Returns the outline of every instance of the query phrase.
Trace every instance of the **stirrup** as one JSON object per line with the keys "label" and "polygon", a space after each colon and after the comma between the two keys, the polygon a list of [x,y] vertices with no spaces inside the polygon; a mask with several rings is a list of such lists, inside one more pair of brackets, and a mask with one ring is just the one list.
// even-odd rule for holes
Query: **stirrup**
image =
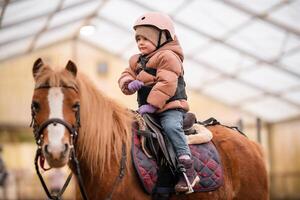
{"label": "stirrup", "polygon": [[190,182],[187,177],[186,173],[184,172],[183,171],[183,175],[187,184],[188,188],[188,191],[185,192],[185,194],[189,194],[194,192],[194,191]]}

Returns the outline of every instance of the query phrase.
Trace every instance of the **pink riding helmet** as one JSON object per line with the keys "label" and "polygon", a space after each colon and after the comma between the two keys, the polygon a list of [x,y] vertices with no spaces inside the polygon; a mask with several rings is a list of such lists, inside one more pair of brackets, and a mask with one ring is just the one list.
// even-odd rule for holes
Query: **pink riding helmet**
{"label": "pink riding helmet", "polygon": [[164,30],[168,32],[173,40],[175,39],[175,30],[172,19],[166,14],[158,12],[148,12],[139,17],[136,21],[133,27],[135,30],[137,26],[139,26],[148,25],[153,26],[161,30]]}

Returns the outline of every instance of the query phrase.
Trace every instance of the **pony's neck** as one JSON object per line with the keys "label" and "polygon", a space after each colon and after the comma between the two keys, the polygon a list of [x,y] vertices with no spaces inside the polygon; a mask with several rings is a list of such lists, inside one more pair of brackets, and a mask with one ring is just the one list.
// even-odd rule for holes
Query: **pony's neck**
{"label": "pony's neck", "polygon": [[80,93],[81,115],[80,113],[81,123],[81,127],[79,132],[78,149],[79,158],[88,168],[92,176],[97,176],[102,177],[107,168],[109,170],[116,161],[120,160],[122,144],[125,143],[128,150],[129,148],[131,139],[131,128],[132,116],[127,109],[104,95],[85,77],[81,75],[77,78]]}

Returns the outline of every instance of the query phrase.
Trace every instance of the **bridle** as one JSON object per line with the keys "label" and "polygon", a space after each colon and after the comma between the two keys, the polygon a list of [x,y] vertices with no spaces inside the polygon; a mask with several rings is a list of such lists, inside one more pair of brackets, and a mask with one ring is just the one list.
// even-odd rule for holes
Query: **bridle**
{"label": "bridle", "polygon": [[[81,174],[78,160],[76,155],[74,146],[76,143],[80,126],[80,106],[78,103],[78,108],[75,113],[75,118],[76,120],[74,126],[64,120],[57,118],[51,118],[47,120],[40,124],[37,123],[36,116],[37,113],[32,104],[31,109],[32,120],[30,125],[33,129],[35,140],[38,147],[36,151],[35,161],[34,161],[37,174],[46,193],[47,197],[51,200],[60,200],[72,177],[72,171],[69,175],[64,184],[62,189],[54,196],[50,193],[48,188],[40,172],[38,162],[44,170],[50,170],[44,168],[44,161],[45,159],[42,153],[42,143],[44,135],[43,136],[43,131],[48,125],[52,124],[55,126],[59,124],[63,125],[68,131],[70,135],[70,164],[74,166],[75,171],[75,175],[77,176],[81,194],[84,200],[88,200],[86,192],[83,186],[83,182]],[[50,88],[50,86],[43,86],[35,88],[35,90],[43,88]]]}
{"label": "bridle", "polygon": [[[70,135],[70,161],[71,166],[75,169],[74,172],[77,177],[80,190],[83,200],[88,200],[87,194],[85,189],[83,185],[83,181],[78,160],[75,151],[75,146],[77,141],[80,125],[80,106],[79,103],[77,109],[75,112],[75,118],[76,120],[74,125],[69,123],[64,120],[57,118],[51,118],[47,120],[40,124],[37,123],[36,116],[37,113],[31,104],[31,112],[32,118],[31,122],[30,127],[32,127],[36,143],[38,147],[36,151],[35,161],[34,161],[37,174],[39,178],[47,196],[51,200],[60,200],[72,177],[72,172],[70,173],[63,186],[61,190],[55,196],[50,193],[48,188],[40,172],[38,162],[44,170],[50,170],[44,168],[44,163],[43,163],[45,159],[42,153],[42,143],[44,135],[43,136],[43,131],[48,125],[52,124],[55,126],[59,124],[63,125],[68,131]],[[122,147],[122,157],[120,163],[119,175],[116,178],[114,182],[113,187],[111,191],[105,199],[108,200],[112,198],[115,189],[125,175],[126,157],[126,146],[123,142]],[[50,88],[50,86],[42,86],[35,88],[35,90],[43,88]],[[60,87],[65,87],[64,85]]]}

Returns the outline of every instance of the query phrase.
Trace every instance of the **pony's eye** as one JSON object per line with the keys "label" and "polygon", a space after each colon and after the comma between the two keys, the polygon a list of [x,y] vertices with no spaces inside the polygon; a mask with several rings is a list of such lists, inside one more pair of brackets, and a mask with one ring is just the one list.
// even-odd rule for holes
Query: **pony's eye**
{"label": "pony's eye", "polygon": [[75,112],[79,111],[80,105],[79,101],[78,103],[77,101],[74,105],[73,103],[72,110]]}
{"label": "pony's eye", "polygon": [[32,101],[32,103],[31,107],[32,111],[34,111],[36,114],[40,109],[40,104],[36,101]]}

